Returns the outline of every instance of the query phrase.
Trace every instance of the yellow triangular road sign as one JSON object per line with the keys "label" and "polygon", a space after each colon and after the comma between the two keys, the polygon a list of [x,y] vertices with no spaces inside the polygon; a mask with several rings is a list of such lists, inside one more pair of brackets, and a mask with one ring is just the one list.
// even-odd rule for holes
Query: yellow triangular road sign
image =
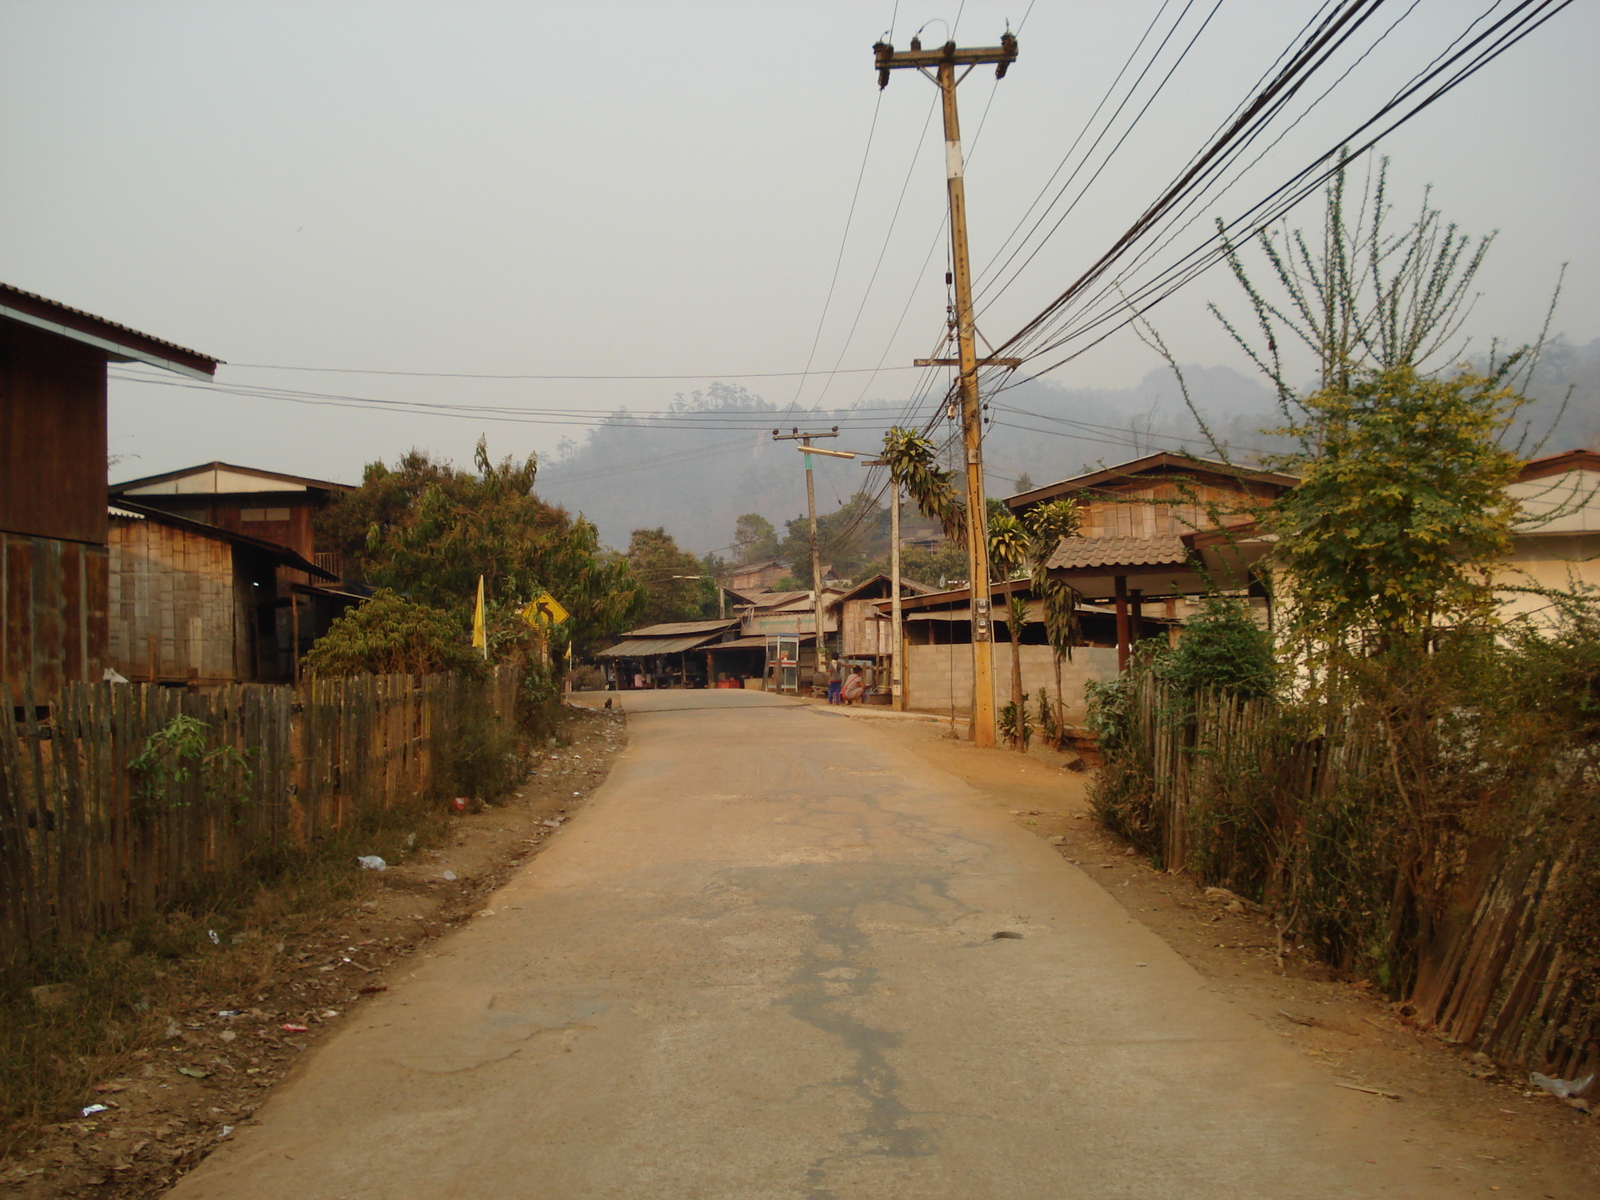
{"label": "yellow triangular road sign", "polygon": [[536,597],[519,612],[522,617],[528,624],[535,626],[562,624],[570,618],[566,609],[547,592]]}

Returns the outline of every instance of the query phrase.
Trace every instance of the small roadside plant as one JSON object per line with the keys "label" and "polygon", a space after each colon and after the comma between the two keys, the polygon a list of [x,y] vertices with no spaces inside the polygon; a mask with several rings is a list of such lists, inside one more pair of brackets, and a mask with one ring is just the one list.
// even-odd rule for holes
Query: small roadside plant
{"label": "small roadside plant", "polygon": [[1014,701],[1010,701],[1002,708],[999,714],[998,724],[1001,733],[1017,749],[1025,751],[1030,743],[1033,728],[1026,704],[1020,706]]}
{"label": "small roadside plant", "polygon": [[140,808],[148,815],[158,809],[182,807],[194,801],[180,798],[193,792],[190,783],[198,779],[200,800],[209,806],[231,798],[238,799],[242,786],[255,778],[246,753],[233,746],[209,746],[211,726],[193,716],[178,714],[160,730],[150,735],[141,749],[129,762],[129,769],[142,780],[137,793]]}
{"label": "small roadside plant", "polygon": [[1037,694],[1037,707],[1040,730],[1047,744],[1059,748],[1064,740],[1065,730],[1060,719],[1059,706],[1051,701],[1047,687],[1041,687]]}

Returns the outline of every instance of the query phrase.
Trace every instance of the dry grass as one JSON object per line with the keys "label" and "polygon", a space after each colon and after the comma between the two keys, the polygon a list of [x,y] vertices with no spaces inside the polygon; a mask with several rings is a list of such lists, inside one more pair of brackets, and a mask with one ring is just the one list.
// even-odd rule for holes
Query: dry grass
{"label": "dry grass", "polygon": [[330,913],[373,886],[373,880],[355,864],[357,854],[377,854],[394,863],[410,852],[437,844],[449,829],[446,813],[421,805],[392,810],[304,850],[286,849],[260,857],[252,870],[192,897],[185,905],[94,941],[0,964],[0,1160],[32,1144],[43,1126],[77,1114],[96,1081],[126,1070],[138,1053],[166,1040],[173,1013],[201,997],[235,995],[258,988],[269,978],[279,943],[309,931]]}

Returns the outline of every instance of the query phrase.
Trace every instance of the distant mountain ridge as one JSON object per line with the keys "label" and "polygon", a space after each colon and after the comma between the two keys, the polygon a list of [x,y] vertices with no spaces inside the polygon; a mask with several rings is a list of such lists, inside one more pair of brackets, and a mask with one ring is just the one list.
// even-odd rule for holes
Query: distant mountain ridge
{"label": "distant mountain ridge", "polygon": [[[606,544],[625,547],[633,529],[663,526],[686,550],[728,553],[738,515],[760,512],[777,526],[805,511],[805,475],[795,442],[773,442],[772,427],[841,428],[827,446],[875,453],[886,428],[900,422],[903,403],[883,398],[855,408],[791,413],[736,385],[714,383],[703,391],[676,397],[665,415],[636,416],[621,410],[578,443],[567,442],[539,471],[538,490],[545,499],[582,513],[596,523]],[[1172,370],[1162,367],[1128,389],[1071,389],[1043,379],[1020,383],[988,398],[985,463],[990,495],[1008,495],[1023,474],[1039,485],[1165,448],[1212,456],[1210,445],[1187,408]],[[1547,348],[1529,391],[1536,401],[1522,413],[1530,447],[1542,437],[1545,452],[1600,445],[1600,338],[1579,347],[1557,337]],[[1211,434],[1233,458],[1246,462],[1286,447],[1261,432],[1283,424],[1271,390],[1259,379],[1225,366],[1184,366],[1185,383]],[[815,457],[818,512],[837,510],[865,482],[868,473],[858,462]],[[925,422],[935,405],[925,402],[916,421]],[[941,419],[933,432],[948,437],[950,423]],[[1563,411],[1560,400],[1570,386],[1573,395]]]}

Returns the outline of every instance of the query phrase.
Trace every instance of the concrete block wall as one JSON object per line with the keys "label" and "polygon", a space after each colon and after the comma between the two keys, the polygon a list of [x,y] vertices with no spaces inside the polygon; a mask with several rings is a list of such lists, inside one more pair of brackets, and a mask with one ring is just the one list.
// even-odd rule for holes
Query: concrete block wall
{"label": "concrete block wall", "polygon": [[[970,645],[915,645],[908,647],[907,671],[908,707],[913,710],[946,714],[969,712],[971,704],[972,654]],[[1078,647],[1062,666],[1062,682],[1068,723],[1081,726],[1086,714],[1084,685],[1087,680],[1106,681],[1117,676],[1116,649],[1101,647]],[[1055,696],[1053,658],[1048,646],[1022,645],[1021,654],[1023,688],[1033,700],[1042,686]],[[997,711],[1011,699],[1011,646],[1002,642],[993,644],[995,705]]]}

